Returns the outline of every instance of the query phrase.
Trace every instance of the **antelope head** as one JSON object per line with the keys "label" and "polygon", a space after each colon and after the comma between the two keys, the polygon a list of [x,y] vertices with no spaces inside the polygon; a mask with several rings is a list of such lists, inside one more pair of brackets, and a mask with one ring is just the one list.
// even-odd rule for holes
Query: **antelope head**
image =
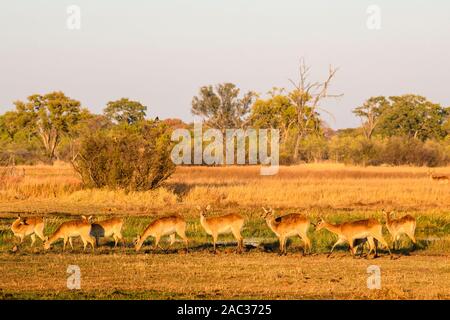
{"label": "antelope head", "polygon": [[316,231],[318,231],[322,230],[325,226],[326,223],[325,220],[321,217],[318,218],[320,219],[316,226]]}

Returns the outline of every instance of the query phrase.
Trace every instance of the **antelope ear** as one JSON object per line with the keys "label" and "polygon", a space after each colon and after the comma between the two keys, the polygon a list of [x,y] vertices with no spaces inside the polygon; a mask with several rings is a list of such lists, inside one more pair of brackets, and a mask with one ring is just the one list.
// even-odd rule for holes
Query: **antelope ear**
{"label": "antelope ear", "polygon": [[87,220],[86,216],[85,215],[81,215],[81,218]]}
{"label": "antelope ear", "polygon": [[211,208],[211,207],[208,203],[208,207],[207,205],[206,209],[208,212]]}
{"label": "antelope ear", "polygon": [[86,219],[89,221],[93,219],[93,216],[91,215]]}

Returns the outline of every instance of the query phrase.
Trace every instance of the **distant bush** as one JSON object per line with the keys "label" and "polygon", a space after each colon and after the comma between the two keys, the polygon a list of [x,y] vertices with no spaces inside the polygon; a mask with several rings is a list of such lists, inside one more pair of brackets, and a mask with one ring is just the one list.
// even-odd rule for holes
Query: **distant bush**
{"label": "distant bush", "polygon": [[344,137],[334,136],[329,143],[329,149],[330,159],[331,159],[337,162],[342,162],[347,164],[362,165],[379,165],[380,163],[378,156],[381,152],[381,146],[377,141],[369,140],[361,136],[342,136]]}
{"label": "distant bush", "polygon": [[322,160],[327,158],[328,154],[328,145],[327,141],[324,137],[312,135],[308,137],[301,142],[300,149],[300,154],[301,160],[308,162],[318,162]]}
{"label": "distant bush", "polygon": [[400,165],[404,164],[422,166],[428,166],[432,167],[436,166],[445,165],[449,162],[450,158],[446,154],[444,146],[436,141],[430,140],[423,142],[417,139],[404,137],[390,137],[384,145],[383,151],[379,156],[381,162],[393,165]]}
{"label": "distant bush", "polygon": [[418,139],[407,137],[398,137],[398,136],[382,139],[378,138],[374,138],[370,140],[362,136],[352,136],[344,135],[342,136],[334,136],[329,142],[329,158],[337,162],[359,165],[379,165],[383,164],[394,165],[405,165],[428,166],[432,167],[437,166],[446,166],[450,161],[450,148],[443,142],[439,142],[432,140],[428,140],[424,142]]}
{"label": "distant bush", "polygon": [[72,163],[75,169],[80,175],[84,184],[89,187],[100,187],[121,188],[132,191],[143,191],[158,188],[173,172],[175,167],[170,157],[170,153],[172,146],[169,133],[166,126],[157,122],[146,122],[138,126],[122,126],[109,130],[96,131],[85,135],[81,139],[77,156]]}

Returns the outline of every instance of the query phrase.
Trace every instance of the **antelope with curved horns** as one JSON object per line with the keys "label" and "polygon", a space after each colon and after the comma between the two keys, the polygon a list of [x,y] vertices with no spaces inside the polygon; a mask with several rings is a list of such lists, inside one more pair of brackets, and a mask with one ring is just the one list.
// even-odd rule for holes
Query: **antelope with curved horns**
{"label": "antelope with curved horns", "polygon": [[51,244],[59,240],[59,239],[63,239],[63,251],[65,251],[66,245],[68,241],[73,250],[72,237],[80,236],[84,246],[85,251],[88,243],[92,246],[92,250],[94,251],[95,238],[91,236],[91,224],[89,220],[93,217],[91,216],[87,217],[82,215],[80,220],[70,221],[65,222],[61,224],[55,232],[49,238],[44,244],[44,249],[46,250],[50,249]]}
{"label": "antelope with curved horns", "polygon": [[20,214],[18,214],[17,219],[13,222],[11,226],[11,230],[15,236],[19,238],[21,244],[28,235],[32,236],[31,237],[31,246],[32,248],[36,240],[37,235],[42,241],[46,241],[48,237],[45,237],[43,232],[44,228],[44,222],[43,218],[39,217],[33,217],[21,218]]}
{"label": "antelope with curved horns", "polygon": [[141,236],[137,236],[137,238],[135,241],[135,250],[139,251],[143,244],[146,239],[150,236],[154,237],[155,239],[154,249],[161,246],[159,244],[161,237],[168,235],[170,236],[170,246],[175,242],[175,235],[177,234],[184,240],[186,251],[188,250],[188,239],[186,236],[186,223],[185,219],[177,215],[172,216],[164,217],[157,219],[148,225]]}
{"label": "antelope with curved horns", "polygon": [[449,179],[449,177],[445,175],[434,175],[433,171],[429,169],[428,170],[428,174],[430,178],[432,181],[436,181],[440,183],[448,183]]}
{"label": "antelope with curved horns", "polygon": [[96,240],[96,246],[99,246],[99,237],[113,237],[115,243],[114,247],[117,247],[118,241],[122,241],[123,244],[123,237],[121,233],[122,228],[123,224],[123,218],[113,218],[97,222],[92,223],[91,230],[91,234]]}
{"label": "antelope with curved horns", "polygon": [[216,245],[219,235],[223,234],[232,233],[237,241],[237,252],[243,252],[243,238],[241,235],[241,231],[243,227],[245,221],[244,217],[240,215],[235,213],[227,214],[221,216],[211,217],[206,217],[206,212],[210,210],[210,204],[205,209],[202,209],[199,205],[197,208],[200,212],[200,222],[206,233],[212,236],[213,240],[213,249],[216,254]]}
{"label": "antelope with curved horns", "polygon": [[310,220],[301,214],[289,214],[275,218],[274,215],[274,211],[271,207],[268,210],[263,207],[264,213],[262,216],[265,220],[270,229],[275,233],[279,240],[280,248],[280,254],[287,254],[286,247],[286,242],[287,238],[293,236],[297,235],[304,241],[305,245],[303,249],[304,255],[308,250],[311,254],[311,242],[307,235],[308,230],[311,224]]}
{"label": "antelope with curved horns", "polygon": [[348,243],[353,257],[355,256],[354,243],[355,239],[363,239],[367,238],[369,245],[369,256],[375,246],[375,257],[377,253],[374,239],[375,239],[388,249],[390,255],[392,256],[390,249],[382,234],[382,227],[381,223],[374,219],[369,219],[347,222],[339,224],[333,224],[326,222],[322,217],[321,220],[318,224],[316,230],[326,229],[338,236],[338,240],[333,246],[328,256],[330,256],[337,245],[341,244]]}
{"label": "antelope with curved horns", "polygon": [[391,215],[395,211],[388,212],[383,209],[382,211],[386,217],[386,226],[388,230],[392,237],[393,243],[393,251],[396,247],[396,243],[400,238],[401,234],[406,234],[410,238],[414,245],[416,244],[415,234],[416,224],[416,219],[410,215],[406,215],[401,218],[395,219],[391,219]]}

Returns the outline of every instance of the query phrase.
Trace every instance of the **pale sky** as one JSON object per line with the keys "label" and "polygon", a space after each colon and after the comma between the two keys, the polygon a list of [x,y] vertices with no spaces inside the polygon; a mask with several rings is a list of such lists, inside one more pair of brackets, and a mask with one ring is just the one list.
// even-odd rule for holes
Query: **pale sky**
{"label": "pale sky", "polygon": [[[292,89],[288,79],[296,79],[299,58],[303,56],[312,68],[312,80],[319,80],[325,76],[329,64],[340,68],[331,89],[331,93],[344,93],[342,99],[325,101],[323,107],[335,115],[335,121],[326,117],[332,128],[356,127],[359,122],[350,111],[371,96],[413,93],[424,95],[432,101],[450,107],[450,1],[442,0],[341,0],[269,0],[131,0],[123,1],[101,0],[1,0],[0,5],[0,113],[12,109],[14,100],[23,100],[31,94],[61,90],[71,97],[79,100],[93,112],[101,112],[107,102],[123,97],[138,100],[149,107],[148,116],[164,118],[174,117],[189,121],[193,120],[190,110],[191,100],[201,86],[231,81],[242,89],[265,93],[274,86]],[[81,10],[81,30],[70,30],[66,24],[69,15],[66,11],[69,5],[78,5]],[[381,10],[381,30],[370,30],[366,23],[369,16],[366,11],[370,5],[377,5]]]}

